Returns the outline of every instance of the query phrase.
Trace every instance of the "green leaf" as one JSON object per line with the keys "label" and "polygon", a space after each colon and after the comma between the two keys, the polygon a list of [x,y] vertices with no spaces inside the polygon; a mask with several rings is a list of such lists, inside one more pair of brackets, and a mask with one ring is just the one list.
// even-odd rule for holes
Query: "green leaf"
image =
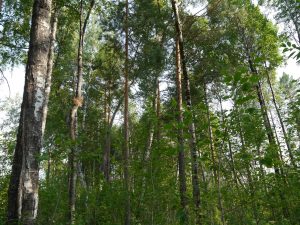
{"label": "green leaf", "polygon": [[295,53],[296,52],[291,52],[288,57],[289,58],[291,58]]}

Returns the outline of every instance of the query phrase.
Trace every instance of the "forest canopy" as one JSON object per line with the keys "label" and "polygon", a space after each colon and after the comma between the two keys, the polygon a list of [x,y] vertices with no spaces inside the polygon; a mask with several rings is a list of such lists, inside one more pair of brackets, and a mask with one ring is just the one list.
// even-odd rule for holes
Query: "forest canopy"
{"label": "forest canopy", "polygon": [[[0,101],[0,224],[11,225],[66,225],[119,225],[251,225],[297,225],[300,220],[300,80],[287,73],[277,74],[277,70],[290,57],[300,62],[300,0],[294,0],[108,0],[0,0],[0,83],[7,82],[4,71],[26,65],[23,97],[11,97]],[[275,19],[270,20],[261,10],[268,8]]]}

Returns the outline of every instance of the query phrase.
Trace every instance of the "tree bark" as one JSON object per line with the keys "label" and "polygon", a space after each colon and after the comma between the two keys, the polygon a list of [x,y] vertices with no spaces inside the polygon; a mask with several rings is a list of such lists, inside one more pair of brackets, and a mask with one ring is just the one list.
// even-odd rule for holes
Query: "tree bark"
{"label": "tree bark", "polygon": [[211,125],[211,121],[210,114],[209,105],[207,97],[207,91],[206,84],[203,84],[204,88],[204,99],[206,107],[207,118],[208,122],[208,129],[210,144],[211,157],[213,168],[213,177],[216,184],[217,182],[217,174],[216,167],[215,150],[213,138],[213,134]]}
{"label": "tree bark", "polygon": [[111,116],[111,82],[109,79],[108,84],[108,88],[107,92],[108,92],[107,96],[105,96],[106,100],[105,101],[105,111],[106,109],[105,118],[105,124],[106,130],[104,148],[103,164],[104,168],[103,169],[104,175],[106,182],[110,182],[110,160],[111,140],[111,128],[109,124],[110,124]]}
{"label": "tree bark", "polygon": [[[154,134],[154,125],[152,121],[150,121],[149,128],[149,133],[146,146],[144,156],[144,161],[147,162],[149,161],[152,147],[153,146]],[[155,99],[153,102],[153,107],[155,107],[156,103],[156,96]]]}
{"label": "tree bark", "polygon": [[[43,123],[43,130],[45,129],[47,113],[48,109],[48,104],[50,95],[51,83],[52,73],[54,62],[54,46],[56,41],[56,37],[58,20],[58,10],[55,5],[53,6],[54,10],[54,11],[51,18],[51,26],[50,43],[50,47],[48,56],[47,69],[47,79],[45,87],[46,103],[44,109],[44,115],[45,115]],[[49,181],[51,172],[51,152],[49,148],[48,150],[48,157],[47,168],[46,181],[49,185]]]}
{"label": "tree bark", "polygon": [[160,82],[158,78],[157,80],[157,84],[156,95],[157,99],[156,104],[156,117],[157,121],[156,138],[156,143],[158,144],[160,143],[161,135],[161,120],[160,122],[161,116],[161,107],[160,90]]}
{"label": "tree bark", "polygon": [[39,157],[42,145],[43,133],[46,119],[47,101],[48,60],[50,43],[50,31],[51,8],[52,0],[35,0],[33,5],[32,22],[30,36],[30,44],[26,69],[24,91],[16,145],[12,168],[12,173],[8,193],[8,219],[7,224],[17,224],[20,218],[23,225],[30,225],[35,224],[35,220],[37,215],[38,203]]}
{"label": "tree bark", "polygon": [[[266,106],[265,101],[262,90],[261,83],[262,82],[258,81],[256,88],[258,99],[264,123],[265,128],[267,133],[268,140],[271,147],[277,148],[276,151],[276,160],[281,161],[279,153],[280,149],[279,151],[280,146],[277,145],[271,125]],[[280,198],[282,202],[282,212],[285,218],[289,218],[289,209],[285,206],[287,206],[287,204],[285,196],[280,187],[281,185],[280,177],[281,173],[280,174],[281,167],[277,161],[274,165],[274,169],[277,180],[277,181],[279,188],[279,192]],[[252,61],[250,57],[248,57],[249,66],[252,73],[256,76],[258,76],[258,72],[254,66]]]}
{"label": "tree bark", "polygon": [[75,94],[73,100],[73,106],[71,110],[70,116],[71,120],[70,125],[70,133],[72,141],[76,144],[71,149],[69,156],[70,175],[69,176],[69,222],[71,225],[75,224],[75,212],[76,192],[77,168],[77,159],[76,155],[77,151],[77,146],[76,141],[78,133],[78,128],[77,113],[80,106],[81,108],[83,101],[82,91],[83,77],[83,52],[84,36],[91,11],[96,1],[91,0],[89,10],[86,17],[83,22],[83,0],[80,0],[80,12],[79,41],[78,45],[77,68],[77,81],[75,87]]}
{"label": "tree bark", "polygon": [[[270,117],[274,132],[275,136],[275,139],[278,146],[280,146],[279,136],[278,135],[276,130],[276,126],[274,120],[273,114],[272,113],[270,109],[269,112]],[[279,149],[279,153],[280,159],[283,163],[284,162],[282,153],[281,149]]]}
{"label": "tree bark", "polygon": [[284,125],[282,117],[277,103],[276,100],[272,85],[268,71],[267,72],[267,79],[268,83],[271,93],[272,97],[272,101],[273,103],[278,117],[281,127],[284,137],[285,142],[287,147],[288,152],[291,164],[292,164],[292,166],[296,167],[296,166],[294,158],[291,147],[289,141],[288,136],[286,132],[285,125]]}
{"label": "tree bark", "polygon": [[200,201],[200,194],[198,168],[198,152],[196,144],[197,144],[196,137],[195,125],[193,120],[192,105],[190,86],[190,82],[187,70],[185,54],[184,49],[184,44],[183,40],[182,27],[179,14],[178,5],[177,0],[172,0],[172,6],[175,18],[175,26],[178,43],[180,59],[180,64],[182,71],[184,83],[185,91],[185,99],[187,107],[187,111],[191,114],[192,118],[191,122],[189,124],[189,135],[190,133],[189,141],[192,169],[192,175],[193,197],[195,207],[196,217],[196,224],[199,225],[201,224]]}
{"label": "tree bark", "polygon": [[128,24],[129,10],[129,5],[128,0],[126,0],[125,5],[125,60],[125,67],[124,76],[125,80],[124,89],[124,144],[123,148],[124,168],[124,181],[126,197],[125,208],[125,219],[124,224],[126,225],[130,225],[131,223],[131,209],[130,186],[129,163],[129,109],[129,29]]}
{"label": "tree bark", "polygon": [[187,198],[185,166],[185,157],[184,146],[183,127],[182,129],[183,123],[183,117],[182,96],[182,87],[181,80],[182,75],[181,68],[179,46],[179,42],[177,38],[176,43],[176,84],[177,98],[178,116],[177,120],[178,124],[178,132],[177,136],[178,140],[178,158],[179,180],[179,184],[180,198],[183,215],[182,219],[181,224],[188,224],[188,211],[187,206],[188,202]]}
{"label": "tree bark", "polygon": [[[276,147],[276,143],[274,135],[270,121],[267,111],[265,100],[263,94],[261,85],[261,81],[258,81],[258,82],[255,87],[256,89],[258,99],[264,124],[266,131],[269,143],[271,145]],[[256,69],[253,64],[252,59],[251,61],[250,56],[248,60],[251,72],[256,76],[258,76],[258,73]],[[280,174],[279,169],[276,165],[274,169],[276,174]],[[277,150],[277,159],[281,160],[280,159],[280,158]]]}

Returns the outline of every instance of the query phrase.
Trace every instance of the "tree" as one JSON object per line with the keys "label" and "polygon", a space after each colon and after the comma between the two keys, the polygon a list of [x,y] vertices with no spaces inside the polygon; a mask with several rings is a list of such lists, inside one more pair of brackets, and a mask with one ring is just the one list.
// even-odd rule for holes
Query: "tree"
{"label": "tree", "polygon": [[[245,1],[210,0],[206,3],[197,1],[143,0],[83,1],[64,0],[53,2],[47,24],[49,28],[46,47],[37,52],[39,45],[31,45],[30,55],[43,60],[43,72],[39,66],[39,75],[43,77],[43,89],[34,90],[37,72],[29,66],[23,106],[10,110],[10,104],[0,98],[0,105],[10,117],[0,124],[0,186],[0,224],[7,223],[3,209],[9,206],[6,192],[11,178],[11,187],[28,187],[27,166],[32,158],[41,172],[38,178],[35,171],[34,183],[39,180],[39,214],[29,223],[25,219],[28,201],[22,198],[23,212],[19,220],[17,211],[15,223],[36,224],[149,224],[153,225],[204,224],[298,224],[300,191],[298,166],[299,161],[300,125],[298,81],[285,74],[279,81],[275,70],[283,62],[280,48],[282,39],[275,25],[264,16],[259,7],[249,0]],[[8,68],[23,63],[29,40],[30,17],[33,1],[20,0],[16,1],[3,1],[0,19],[0,66],[5,75]],[[23,148],[14,155],[22,164],[15,164],[11,177],[9,167],[13,163],[13,149],[15,141],[33,146],[37,134],[43,133],[43,125],[45,129],[42,143],[36,148]],[[43,96],[41,109],[37,113],[45,119],[47,112],[47,125],[39,121],[33,125],[34,113],[33,103],[41,92]],[[15,114],[19,118],[18,109],[22,108],[21,125],[19,129],[19,138],[15,138]],[[42,9],[42,17],[49,11]]]}
{"label": "tree", "polygon": [[[192,114],[192,104],[190,86],[190,82],[187,70],[186,61],[183,43],[183,37],[180,18],[179,16],[178,4],[176,0],[172,1],[172,6],[174,14],[175,19],[176,41],[177,48],[179,48],[179,55],[175,56],[180,58],[180,60],[177,59],[181,70],[183,74],[183,77],[185,89],[185,95],[188,112]],[[190,137],[189,139],[190,151],[192,162],[192,173],[193,193],[193,197],[196,211],[197,219],[197,224],[201,224],[200,211],[199,213],[200,207],[200,192],[199,185],[198,168],[198,164],[197,160],[198,156],[198,151],[196,146],[196,142],[195,125],[192,117],[192,120],[189,125],[189,129]],[[183,202],[182,204],[183,208],[185,208]],[[181,79],[180,76],[176,80]],[[181,91],[179,88],[177,91]]]}
{"label": "tree", "polygon": [[[78,124],[77,119],[77,114],[78,108],[82,106],[83,102],[82,90],[83,78],[83,51],[84,37],[86,30],[87,24],[93,7],[96,1],[92,0],[90,1],[90,5],[85,19],[83,21],[83,0],[80,0],[80,5],[79,40],[78,49],[77,66],[76,89],[74,90],[75,94],[73,100],[73,106],[71,110],[70,116],[71,120],[70,123],[70,127],[71,139],[76,142],[77,135],[78,133],[77,128]],[[70,224],[75,224],[75,212],[76,190],[76,186],[77,174],[81,172],[80,164],[78,164],[76,154],[78,153],[77,146],[76,146],[71,149],[71,152],[69,158],[70,169],[69,186],[69,214]]]}
{"label": "tree", "polygon": [[[50,31],[51,4],[51,0],[45,1],[36,0],[34,1],[28,58],[26,69],[26,80],[24,90],[23,100],[16,145],[12,167],[12,174],[9,187],[8,196],[8,224],[16,224],[20,218],[23,224],[34,224],[37,215],[38,205],[39,157],[42,146],[42,141],[44,130],[44,125],[46,118],[45,114],[47,105],[47,96],[45,87],[47,83],[49,74],[47,73],[51,30]],[[43,23],[46,26],[38,26]]]}

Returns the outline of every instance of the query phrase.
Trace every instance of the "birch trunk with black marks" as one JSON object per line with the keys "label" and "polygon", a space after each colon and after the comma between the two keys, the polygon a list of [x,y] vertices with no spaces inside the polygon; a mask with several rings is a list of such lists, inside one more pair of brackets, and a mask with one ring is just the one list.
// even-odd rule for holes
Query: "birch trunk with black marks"
{"label": "birch trunk with black marks", "polygon": [[77,66],[77,73],[75,87],[75,92],[73,100],[73,106],[71,110],[70,117],[71,118],[70,125],[70,132],[71,138],[75,145],[71,149],[69,156],[69,164],[70,168],[69,181],[69,222],[71,225],[75,224],[75,213],[76,191],[76,184],[78,168],[76,155],[77,151],[76,141],[78,133],[78,128],[77,113],[80,106],[81,108],[83,101],[82,91],[83,77],[83,53],[84,35],[91,11],[96,1],[92,0],[90,3],[90,7],[88,12],[84,21],[83,20],[83,0],[81,0],[80,3],[79,39],[78,47]]}
{"label": "birch trunk with black marks", "polygon": [[189,143],[191,159],[192,173],[192,177],[193,197],[196,215],[196,224],[199,225],[201,224],[200,201],[200,194],[198,168],[198,152],[196,144],[197,144],[196,137],[195,125],[193,120],[192,103],[190,87],[190,82],[187,70],[185,53],[184,50],[184,46],[181,21],[179,14],[178,3],[176,0],[172,0],[172,6],[175,19],[175,23],[176,37],[178,41],[179,49],[180,60],[180,64],[182,71],[184,83],[185,91],[185,99],[187,107],[187,111],[191,114],[192,118],[191,122],[189,124],[189,132],[190,136],[189,139]]}
{"label": "birch trunk with black marks", "polygon": [[30,36],[30,43],[26,68],[24,92],[18,131],[17,140],[13,161],[12,170],[8,193],[8,216],[7,224],[17,224],[20,222],[25,225],[34,225],[37,216],[38,204],[39,157],[42,146],[42,142],[47,110],[48,72],[48,62],[50,43],[50,35],[51,31],[50,26],[52,0],[35,0],[33,6],[32,20]]}

